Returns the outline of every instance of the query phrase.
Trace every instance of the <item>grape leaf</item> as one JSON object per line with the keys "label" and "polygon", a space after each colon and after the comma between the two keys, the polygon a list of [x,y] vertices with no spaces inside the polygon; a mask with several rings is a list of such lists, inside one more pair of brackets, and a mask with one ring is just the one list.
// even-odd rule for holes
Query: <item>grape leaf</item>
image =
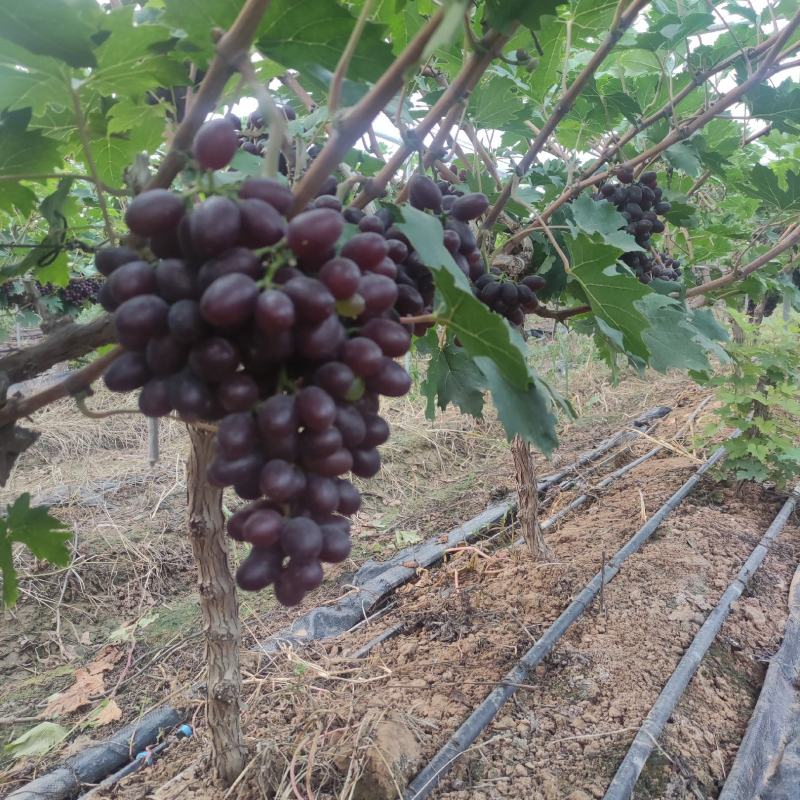
{"label": "grape leaf", "polygon": [[619,249],[624,252],[643,251],[642,247],[637,244],[635,238],[623,230],[627,225],[627,221],[612,203],[606,200],[595,201],[587,194],[582,194],[570,205],[575,223],[579,229],[589,234],[600,234],[606,244]]}
{"label": "grape leaf", "polygon": [[691,142],[680,142],[666,149],[663,154],[666,159],[673,167],[682,171],[692,177],[697,177],[700,173],[702,168],[699,156],[694,146]]}
{"label": "grape leaf", "polygon": [[742,188],[746,193],[782,210],[791,210],[800,209],[800,175],[788,169],[785,176],[787,186],[785,190],[780,186],[778,176],[769,168],[757,163],[750,173],[749,181],[743,182]]}
{"label": "grape leaf", "polygon": [[197,61],[197,54],[201,54],[207,59],[214,53],[214,43],[210,32],[216,27],[226,31],[236,18],[242,6],[241,0],[164,0],[164,21],[185,33],[192,50],[198,51],[192,58]]}
{"label": "grape leaf", "polygon": [[431,271],[444,306],[441,313],[448,327],[459,339],[461,344],[471,357],[486,356],[492,359],[508,381],[520,389],[525,389],[529,382],[524,343],[520,335],[509,326],[505,319],[491,311],[473,295],[468,280],[458,267],[442,242],[443,232],[441,224],[437,218],[409,206],[403,206],[400,210],[404,221],[394,223],[406,235],[424,263]]}
{"label": "grape leaf", "polygon": [[557,6],[563,4],[564,0],[546,0],[546,2],[530,2],[530,0],[486,0],[484,20],[493,28],[503,31],[509,31],[517,22],[532,29],[538,29],[540,18],[544,15],[555,14]]}
{"label": "grape leaf", "polygon": [[19,542],[25,545],[36,557],[60,566],[67,566],[70,561],[70,552],[67,543],[72,537],[71,531],[59,520],[49,515],[47,507],[30,507],[30,494],[24,493],[16,499],[12,505],[8,506],[6,517],[0,520],[0,571],[3,577],[3,602],[7,605],[14,605],[18,596],[18,589],[12,554],[12,542]]}
{"label": "grape leaf", "polygon": [[[268,58],[303,72],[314,65],[334,71],[355,24],[355,19],[346,9],[333,0],[309,0],[300,4],[294,0],[273,0],[258,36],[257,45]],[[384,39],[385,29],[383,25],[368,22],[363,30],[349,66],[347,75],[350,80],[375,81],[387,70],[393,59],[392,51]]]}
{"label": "grape leaf", "polygon": [[532,375],[529,385],[523,388],[510,384],[492,359],[478,355],[474,360],[486,379],[495,406],[509,441],[518,434],[539,448],[544,454],[549,455],[559,443],[555,429],[556,418],[552,411],[549,387],[537,377]]}
{"label": "grape leaf", "polygon": [[800,130],[800,84],[788,78],[777,87],[770,86],[766,81],[755,86],[745,95],[745,101],[750,105],[750,112],[753,116],[772,123],[775,128],[784,133],[797,134]]}
{"label": "grape leaf", "polygon": [[26,130],[27,124],[21,125],[21,121],[30,115],[29,108],[26,114],[24,111],[3,113],[0,119],[0,175],[28,175],[51,172],[62,163],[58,142],[45,136],[38,129]]}
{"label": "grape leaf", "polygon": [[5,745],[4,750],[14,759],[32,756],[40,756],[45,754],[67,737],[70,731],[66,728],[53,722],[41,722],[14,740]]}
{"label": "grape leaf", "polygon": [[49,105],[64,106],[65,83],[62,71],[63,65],[54,59],[36,55],[8,41],[0,40],[0,109],[18,109],[29,107],[37,114],[42,113]]}
{"label": "grape leaf", "polygon": [[448,341],[440,348],[436,328],[431,328],[424,338],[417,340],[417,348],[430,356],[426,375],[421,387],[422,393],[427,399],[426,416],[434,420],[437,405],[443,412],[451,402],[463,413],[469,414],[476,418],[481,418],[484,404],[483,392],[486,388],[485,378],[474,362],[464,351]]}
{"label": "grape leaf", "polygon": [[636,309],[634,303],[652,292],[631,275],[616,271],[616,261],[622,251],[601,242],[596,234],[591,238],[584,233],[575,238],[570,247],[573,258],[572,276],[581,286],[596,317],[603,320],[612,328],[621,331],[626,352],[646,360],[648,349],[642,337],[644,330],[648,327],[646,318]]}
{"label": "grape leaf", "polygon": [[55,3],[50,0],[0,0],[0,36],[10,40],[36,54],[50,56],[65,62],[73,67],[93,67],[96,63],[93,52],[92,34],[96,32],[96,25],[102,17],[102,12],[95,0],[63,0]]}

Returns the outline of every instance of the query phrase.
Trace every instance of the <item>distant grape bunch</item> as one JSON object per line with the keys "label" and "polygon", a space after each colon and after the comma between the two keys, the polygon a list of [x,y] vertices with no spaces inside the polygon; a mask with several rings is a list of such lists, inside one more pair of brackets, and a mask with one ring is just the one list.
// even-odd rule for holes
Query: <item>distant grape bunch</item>
{"label": "distant grape bunch", "polygon": [[607,181],[593,197],[597,200],[605,199],[614,204],[626,220],[627,224],[625,230],[635,238],[638,245],[648,252],[634,251],[623,254],[622,260],[631,267],[641,282],[646,284],[657,278],[676,281],[680,275],[680,260],[671,258],[667,253],[658,254],[652,245],[651,238],[653,234],[659,234],[665,231],[664,222],[658,217],[668,214],[672,204],[662,199],[662,190],[657,184],[657,174],[652,171],[642,173],[639,181],[633,181],[633,171],[626,168],[618,173],[619,182]]}
{"label": "distant grape bunch", "polygon": [[[239,150],[258,156],[263,155],[269,136],[264,116],[261,111],[254,111],[247,118],[245,126],[241,117],[230,111],[224,118],[237,132]],[[296,120],[296,113],[290,105],[286,104],[278,107],[288,121]],[[285,157],[281,152],[279,159],[279,170],[282,174],[287,175],[287,163]]]}
{"label": "distant grape bunch", "polygon": [[[95,278],[76,277],[70,279],[66,287],[60,287],[50,283],[42,284],[38,281],[33,281],[33,285],[41,297],[55,297],[68,307],[80,308],[97,300],[102,281]],[[30,305],[32,301],[26,294],[22,286],[14,281],[8,281],[0,285],[0,295],[5,305],[17,305],[23,307]]]}
{"label": "distant grape bunch", "polygon": [[[416,174],[409,180],[409,203],[419,210],[426,210],[442,215],[444,228],[444,244],[461,270],[470,280],[474,294],[481,302],[516,326],[523,326],[526,311],[531,312],[539,305],[536,291],[544,287],[545,281],[539,275],[529,276],[517,283],[495,267],[487,271],[485,262],[469,222],[478,218],[486,212],[489,206],[488,198],[482,193],[463,194],[444,181],[436,182],[421,174]],[[413,280],[420,281],[415,271],[410,276]]]}
{"label": "distant grape bunch", "polygon": [[[238,495],[251,503],[228,519],[228,535],[253,546],[236,573],[240,588],[256,591],[274,583],[276,598],[284,605],[296,604],[323,580],[322,562],[340,562],[350,554],[349,518],[360,508],[361,494],[346,476],[373,477],[381,466],[377,447],[389,440],[390,426],[379,414],[380,396],[400,397],[409,391],[411,379],[395,359],[409,351],[411,334],[399,317],[433,301],[433,284],[421,295],[400,279],[412,262],[423,267],[403,236],[382,218],[343,207],[335,196],[319,195],[309,209],[286,221],[293,199],[289,189],[274,179],[247,178],[234,195],[215,194],[188,209],[182,196],[160,188],[142,193],[129,204],[125,220],[133,234],[147,241],[154,258],[143,259],[137,251],[123,246],[97,252],[97,269],[108,278],[100,293],[104,307],[113,312],[117,338],[127,351],[109,366],[104,377],[109,390],[124,392],[139,389],[139,408],[149,417],[163,416],[174,410],[185,420],[218,422],[215,457],[208,470],[208,481],[217,486],[232,486]],[[205,170],[223,168],[238,149],[234,127],[208,123],[196,134],[194,157]]]}

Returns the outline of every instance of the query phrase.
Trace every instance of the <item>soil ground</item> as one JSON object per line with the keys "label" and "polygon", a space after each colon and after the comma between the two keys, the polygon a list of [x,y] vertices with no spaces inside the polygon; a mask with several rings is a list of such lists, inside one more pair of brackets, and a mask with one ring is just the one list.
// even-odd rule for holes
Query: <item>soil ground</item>
{"label": "soil ground", "polygon": [[[418,395],[391,405],[394,437],[384,450],[385,469],[365,486],[367,500],[355,523],[353,559],[328,573],[325,585],[296,610],[276,608],[269,592],[241,597],[244,641],[245,701],[243,721],[251,758],[239,782],[226,792],[211,777],[202,698],[203,646],[189,546],[184,537],[186,434],[177,423],[162,424],[160,463],[147,465],[145,421],[129,415],[90,421],[65,402],[36,416],[40,442],[21,458],[0,501],[28,490],[76,530],[75,557],[69,570],[60,570],[20,558],[22,602],[0,622],[0,738],[10,742],[38,721],[52,694],[74,686],[77,667],[101,674],[75,710],[51,717],[71,731],[61,747],[40,759],[3,760],[0,787],[14,788],[165,700],[183,707],[198,731],[194,738],[173,746],[169,756],[103,795],[110,798],[394,798],[597,570],[689,475],[699,462],[688,439],[675,438],[704,394],[678,377],[628,377],[609,390],[606,373],[571,338],[541,349],[554,366],[549,375],[583,413],[577,422],[561,424],[561,445],[551,464],[538,459],[540,474],[567,463],[649,407],[663,402],[676,408],[653,434],[669,446],[546,534],[553,557],[533,565],[524,550],[506,546],[518,535],[512,523],[491,541],[457,553],[397,591],[388,614],[338,639],[267,657],[254,652],[255,644],[312,607],[342,595],[354,570],[367,559],[384,560],[406,545],[451,529],[513,489],[513,463],[496,421],[476,422],[449,412],[427,421]],[[701,623],[780,508],[780,499],[754,486],[735,490],[707,478],[604,591],[603,603],[592,606],[443,781],[433,796],[450,800],[519,797],[578,800],[600,797],[647,711]],[[639,798],[715,797],[738,746],[770,658],[780,644],[788,587],[798,559],[800,529],[792,521],[733,612],[673,717],[636,790]],[[587,478],[590,483],[653,445],[639,441]],[[353,655],[385,630],[398,631],[359,659]],[[575,493],[566,491],[549,501],[548,514],[566,505]],[[96,408],[123,404],[99,392],[88,404]]]}

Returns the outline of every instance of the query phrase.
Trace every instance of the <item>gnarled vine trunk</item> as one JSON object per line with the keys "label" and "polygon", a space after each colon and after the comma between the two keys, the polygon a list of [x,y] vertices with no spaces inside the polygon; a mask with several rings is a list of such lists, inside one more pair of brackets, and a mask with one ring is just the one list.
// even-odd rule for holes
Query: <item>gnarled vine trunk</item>
{"label": "gnarled vine trunk", "polygon": [[187,467],[187,481],[189,533],[198,571],[199,600],[206,634],[207,694],[207,715],[215,768],[221,779],[230,785],[243,770],[246,751],[243,741],[240,710],[241,680],[239,655],[241,640],[240,625],[235,584],[228,562],[228,549],[222,510],[222,491],[208,484],[205,478],[206,468],[212,456],[212,433],[189,426],[191,446]]}
{"label": "gnarled vine trunk", "polygon": [[511,445],[511,450],[515,468],[518,499],[518,516],[522,529],[523,536],[530,550],[532,557],[537,560],[546,557],[549,553],[538,519],[538,485],[535,467],[531,453],[529,444],[519,436],[515,436]]}

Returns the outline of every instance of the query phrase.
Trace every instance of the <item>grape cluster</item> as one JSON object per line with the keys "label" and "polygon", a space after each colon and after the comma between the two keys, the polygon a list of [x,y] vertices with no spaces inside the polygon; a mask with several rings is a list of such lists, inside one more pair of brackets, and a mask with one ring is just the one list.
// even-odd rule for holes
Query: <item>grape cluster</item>
{"label": "grape cluster", "polygon": [[[538,276],[530,276],[517,283],[494,266],[489,272],[469,223],[485,213],[490,203],[483,193],[463,193],[444,181],[435,182],[421,174],[416,174],[409,180],[409,203],[419,210],[428,210],[442,216],[444,231],[443,242],[458,266],[470,281],[475,296],[492,310],[505,317],[514,325],[520,326],[524,323],[525,312],[532,311],[539,305],[535,291],[544,287],[544,280]],[[411,274],[412,279],[419,280],[416,274]]]}
{"label": "grape cluster", "polygon": [[[105,308],[113,311],[117,338],[126,352],[109,366],[103,378],[111,391],[139,391],[141,412],[154,418],[175,411],[187,421],[217,421],[216,452],[206,477],[214,486],[232,486],[240,497],[251,502],[228,519],[228,535],[253,546],[236,573],[241,588],[256,591],[273,583],[277,600],[292,606],[323,581],[322,562],[341,562],[350,552],[348,516],[357,512],[362,498],[346,474],[369,478],[381,468],[378,447],[389,439],[389,424],[378,414],[380,395],[398,397],[410,390],[410,377],[394,359],[408,352],[411,333],[399,320],[404,303],[399,263],[416,255],[375,217],[347,209],[333,195],[319,195],[310,208],[286,221],[293,199],[289,189],[273,179],[247,178],[234,196],[212,195],[188,210],[184,198],[162,188],[142,193],[129,204],[125,219],[132,233],[146,240],[157,261],[152,263],[127,246],[98,251],[96,265],[107,278],[100,295]],[[194,143],[194,158],[206,169],[222,168],[239,146],[230,124],[212,120],[201,128]],[[357,217],[360,230],[338,248],[347,221]]]}
{"label": "grape cluster", "polygon": [[[61,301],[65,306],[81,307],[87,303],[96,301],[102,284],[101,280],[94,278],[75,277],[70,279],[66,287],[59,287],[50,283],[42,284],[38,281],[33,281],[33,285],[40,296],[45,297],[54,297]],[[8,281],[0,285],[0,297],[6,305],[28,306],[31,300],[20,284],[14,281]]]}
{"label": "grape cluster", "polygon": [[[239,116],[231,112],[224,117],[225,121],[231,125],[236,132],[239,150],[258,156],[263,155],[269,137],[264,115],[259,111],[254,111],[248,117],[245,126]],[[290,105],[286,104],[278,107],[288,121],[296,120],[296,113]],[[279,157],[279,170],[282,174],[287,175],[287,162],[282,152]]]}
{"label": "grape cluster", "polygon": [[632,268],[641,282],[648,283],[654,278],[676,280],[680,274],[680,262],[664,254],[657,254],[651,243],[651,235],[663,233],[666,227],[660,218],[671,210],[670,203],[662,199],[662,190],[658,185],[657,174],[652,171],[644,172],[638,181],[634,181],[633,170],[623,169],[618,172],[619,183],[611,181],[605,183],[593,197],[597,200],[604,199],[614,204],[626,220],[627,224],[625,230],[634,237],[638,245],[648,252],[635,251],[624,254],[621,259]]}
{"label": "grape cluster", "polygon": [[92,303],[96,301],[103,282],[99,279],[95,278],[74,278],[69,281],[67,286],[59,290],[58,295],[61,300],[65,303],[76,307],[80,307],[88,303]]}

